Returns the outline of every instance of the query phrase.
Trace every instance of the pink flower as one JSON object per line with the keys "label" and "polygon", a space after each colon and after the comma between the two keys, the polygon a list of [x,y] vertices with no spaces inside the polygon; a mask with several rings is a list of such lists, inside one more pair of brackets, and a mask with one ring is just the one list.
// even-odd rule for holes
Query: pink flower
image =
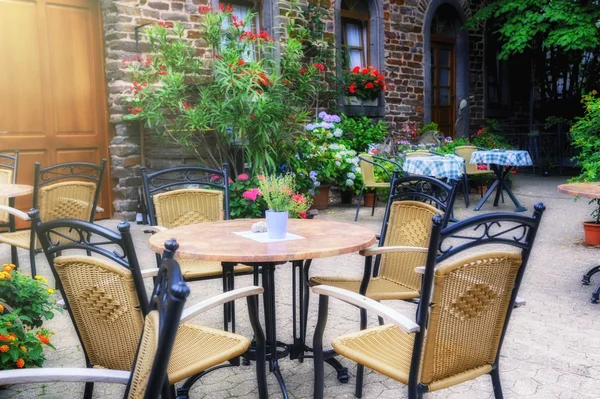
{"label": "pink flower", "polygon": [[477,165],[477,169],[480,170],[488,170],[487,166],[482,164],[481,165]]}
{"label": "pink flower", "polygon": [[217,175],[212,175],[211,177],[211,181],[219,180],[221,177]]}
{"label": "pink flower", "polygon": [[266,180],[266,176],[262,175],[260,175],[256,178],[260,181]]}
{"label": "pink flower", "polygon": [[261,192],[259,188],[254,188],[249,190],[248,190],[243,193],[243,198],[253,201],[256,201],[257,197],[263,194]]}
{"label": "pink flower", "polygon": [[291,197],[294,202],[299,203],[303,203],[305,200],[302,194],[295,194]]}
{"label": "pink flower", "polygon": [[240,174],[237,178],[238,181],[245,181],[249,179],[249,176],[246,174]]}
{"label": "pink flower", "polygon": [[229,184],[233,183],[233,180],[230,178],[228,178],[228,182]]}
{"label": "pink flower", "polygon": [[298,212],[298,214],[302,219],[306,219],[307,215],[306,212],[302,211],[300,212]]}

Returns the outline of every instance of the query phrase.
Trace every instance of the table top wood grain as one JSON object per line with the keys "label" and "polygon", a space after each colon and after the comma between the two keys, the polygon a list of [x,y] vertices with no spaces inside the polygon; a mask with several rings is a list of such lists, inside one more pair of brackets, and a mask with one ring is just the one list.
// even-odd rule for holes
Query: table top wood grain
{"label": "table top wood grain", "polygon": [[328,257],[356,252],[369,247],[377,241],[372,230],[356,224],[314,219],[289,219],[288,224],[288,232],[304,237],[303,239],[263,243],[239,236],[235,232],[249,231],[254,223],[265,219],[237,219],[235,220],[196,224],[178,227],[154,234],[149,241],[150,249],[161,254],[165,241],[174,237],[180,245],[175,259],[187,259],[243,263],[280,262]]}
{"label": "table top wood grain", "polygon": [[600,198],[600,183],[570,183],[568,184],[563,184],[558,186],[558,191],[569,195],[585,197],[590,198]]}
{"label": "table top wood grain", "polygon": [[0,184],[0,198],[9,198],[21,196],[33,193],[34,187],[29,185],[19,184]]}

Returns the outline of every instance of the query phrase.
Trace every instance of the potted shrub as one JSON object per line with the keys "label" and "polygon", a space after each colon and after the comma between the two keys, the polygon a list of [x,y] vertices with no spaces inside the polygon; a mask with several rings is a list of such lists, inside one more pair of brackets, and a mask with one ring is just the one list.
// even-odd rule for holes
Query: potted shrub
{"label": "potted shrub", "polygon": [[0,370],[5,370],[28,367],[41,367],[45,361],[44,350],[46,346],[54,348],[50,343],[51,332],[41,327],[44,321],[54,318],[54,310],[57,310],[54,290],[48,287],[46,279],[42,276],[30,277],[15,270],[15,265],[5,263],[0,271]]}
{"label": "potted shrub", "polygon": [[[582,168],[580,175],[572,179],[571,182],[595,182],[600,180],[600,99],[597,95],[597,90],[591,92],[583,96],[581,101],[585,108],[585,112],[583,116],[576,119],[575,124],[571,127],[570,132],[573,145],[580,152],[573,158],[578,166]],[[595,220],[583,223],[586,237],[586,243],[590,245],[600,245],[600,201],[593,199],[590,203],[595,201],[597,205],[596,209],[592,212],[592,216]]]}
{"label": "potted shrub", "polygon": [[379,71],[370,66],[367,69],[356,66],[350,71],[345,73],[344,80],[344,88],[346,96],[346,105],[378,106],[378,101],[379,93],[385,90],[385,77],[379,73]]}
{"label": "potted shrub", "polygon": [[306,212],[310,207],[312,201],[305,196],[294,192],[295,182],[293,175],[288,174],[281,176],[266,176],[258,182],[260,190],[268,208],[265,213],[267,227],[268,237],[275,239],[285,238],[287,231],[287,222],[289,217],[298,218],[306,218]]}

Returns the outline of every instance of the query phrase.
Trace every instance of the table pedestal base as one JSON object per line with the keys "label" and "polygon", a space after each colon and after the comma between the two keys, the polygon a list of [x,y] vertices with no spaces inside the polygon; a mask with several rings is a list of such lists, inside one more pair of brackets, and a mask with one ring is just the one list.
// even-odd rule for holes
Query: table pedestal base
{"label": "table pedestal base", "polygon": [[503,191],[507,193],[507,194],[513,202],[516,208],[515,212],[523,212],[528,209],[522,206],[506,182],[506,178],[513,168],[512,166],[505,167],[494,164],[490,165],[496,176],[496,179],[486,192],[473,211],[478,211],[488,199],[495,190],[496,192],[493,205],[497,207]]}
{"label": "table pedestal base", "polygon": [[[583,277],[582,280],[582,284],[585,285],[590,285],[591,281],[591,277],[595,274],[600,272],[600,265],[598,265],[589,270]],[[597,304],[600,300],[600,283],[592,295],[591,299],[591,303]]]}

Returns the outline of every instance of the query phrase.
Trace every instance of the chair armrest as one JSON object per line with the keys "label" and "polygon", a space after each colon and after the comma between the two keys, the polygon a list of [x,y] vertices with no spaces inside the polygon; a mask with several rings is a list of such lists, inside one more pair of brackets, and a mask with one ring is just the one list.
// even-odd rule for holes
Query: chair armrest
{"label": "chair armrest", "polygon": [[151,269],[147,269],[141,270],[141,275],[143,279],[149,278],[152,277],[156,277],[158,273],[159,269],[160,268],[149,268]]}
{"label": "chair armrest", "polygon": [[154,234],[160,232],[168,230],[166,227],[160,226],[148,226],[143,229],[143,232],[146,233]]}
{"label": "chair armrest", "polygon": [[33,368],[31,369],[7,370],[0,372],[0,385],[31,383],[60,382],[86,382],[109,383],[127,384],[129,380],[131,372],[129,371],[89,368]]}
{"label": "chair armrest", "polygon": [[104,212],[104,208],[100,207],[101,206],[96,206],[96,210],[95,211],[96,213],[100,213]]}
{"label": "chair armrest", "polygon": [[195,316],[223,304],[239,299],[254,295],[259,295],[265,290],[261,287],[255,286],[248,286],[250,287],[245,287],[223,293],[202,301],[183,310],[180,320],[182,322],[186,321]]}
{"label": "chair armrest", "polygon": [[29,216],[25,213],[15,208],[4,205],[0,205],[0,211],[4,211],[25,221],[30,221],[30,220]]}
{"label": "chair armrest", "polygon": [[320,285],[312,288],[313,293],[333,297],[358,307],[372,312],[385,319],[388,319],[398,326],[407,333],[414,333],[420,331],[420,326],[409,318],[394,310],[378,302],[366,297],[344,289],[325,285]]}
{"label": "chair armrest", "polygon": [[417,247],[403,246],[396,246],[380,247],[374,246],[360,251],[359,254],[363,256],[374,256],[388,253],[401,252],[415,252],[428,253],[428,248]]}

